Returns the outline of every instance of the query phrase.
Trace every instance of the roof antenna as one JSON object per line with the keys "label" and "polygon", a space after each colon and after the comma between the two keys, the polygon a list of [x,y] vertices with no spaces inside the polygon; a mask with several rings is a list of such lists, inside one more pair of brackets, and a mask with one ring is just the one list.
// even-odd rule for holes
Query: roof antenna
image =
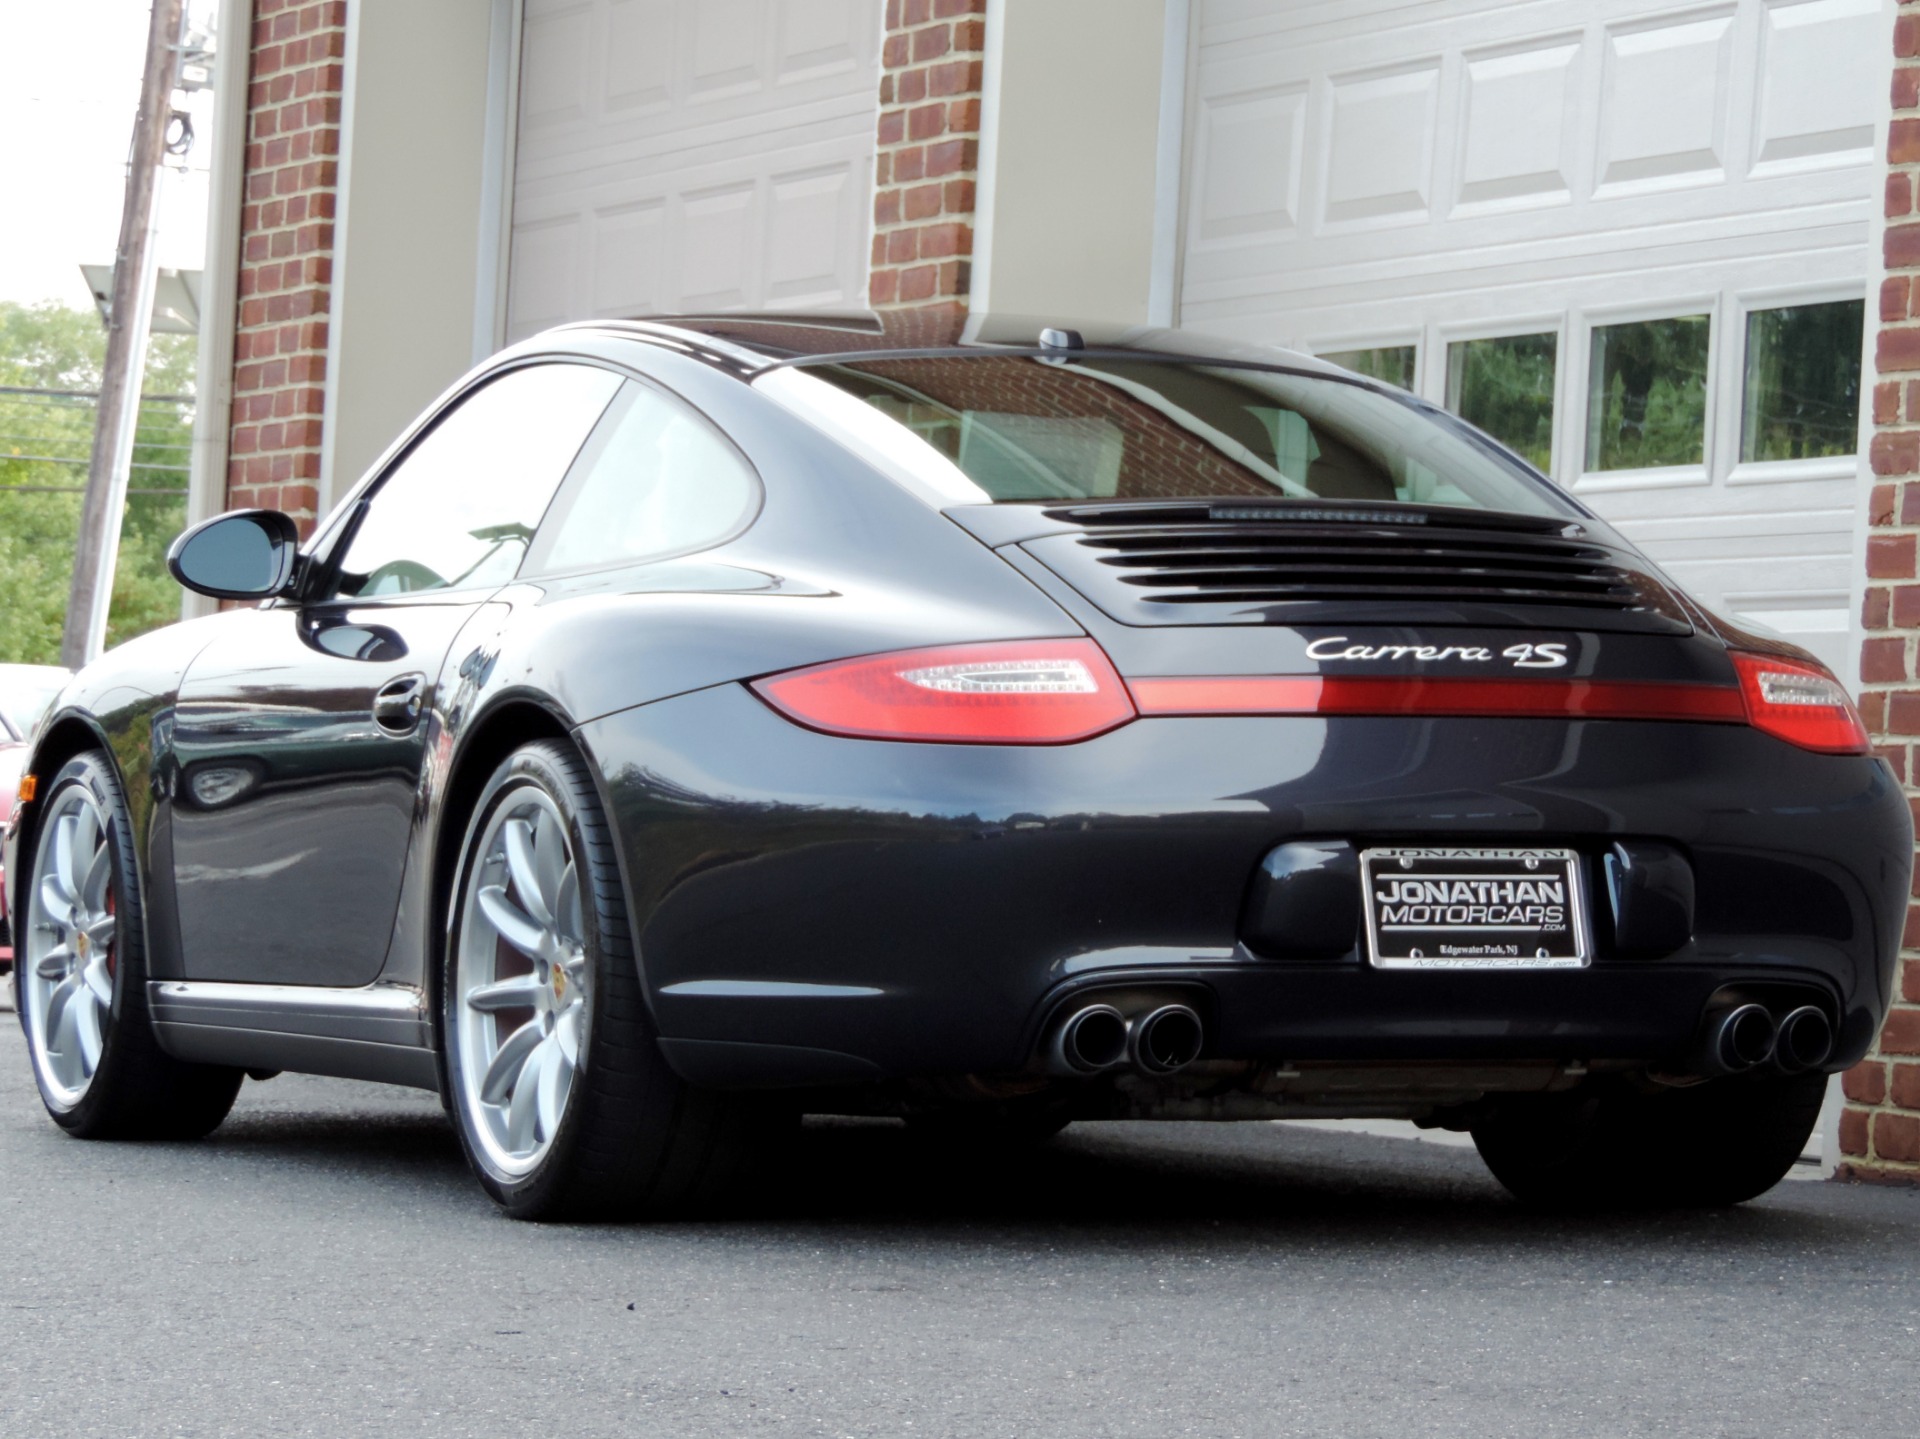
{"label": "roof antenna", "polygon": [[1049,327],[1040,330],[1039,343],[1041,348],[1079,351],[1085,348],[1083,338],[1077,330]]}

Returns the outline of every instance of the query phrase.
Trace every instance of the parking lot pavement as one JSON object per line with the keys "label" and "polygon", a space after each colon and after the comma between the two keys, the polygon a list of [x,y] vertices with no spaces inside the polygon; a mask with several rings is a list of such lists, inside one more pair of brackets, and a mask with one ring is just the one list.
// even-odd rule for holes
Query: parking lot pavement
{"label": "parking lot pavement", "polygon": [[816,1123],[734,1217],[624,1228],[526,1227],[497,1217],[468,1176],[436,1100],[403,1090],[287,1076],[247,1087],[229,1124],[201,1145],[111,1145],[67,1140],[41,1114],[13,1020],[0,1024],[0,1224],[12,1242],[0,1289],[0,1435],[88,1436],[425,1434],[991,1436],[1765,1436],[1847,1434],[1857,1406],[1871,1402],[1874,1433],[1919,1433],[1920,1192],[1803,1182],[1728,1214],[1565,1220],[1532,1217],[1506,1200],[1468,1150],[1288,1126],[1077,1125],[1052,1145],[997,1162],[925,1146],[891,1124]]}

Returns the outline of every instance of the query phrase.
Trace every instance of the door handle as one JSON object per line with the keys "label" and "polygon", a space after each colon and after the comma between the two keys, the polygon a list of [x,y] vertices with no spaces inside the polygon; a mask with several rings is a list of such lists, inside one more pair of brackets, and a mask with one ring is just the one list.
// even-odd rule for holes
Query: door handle
{"label": "door handle", "polygon": [[423,706],[425,678],[421,673],[393,679],[378,690],[373,701],[372,711],[375,722],[383,729],[396,734],[407,734],[417,723]]}

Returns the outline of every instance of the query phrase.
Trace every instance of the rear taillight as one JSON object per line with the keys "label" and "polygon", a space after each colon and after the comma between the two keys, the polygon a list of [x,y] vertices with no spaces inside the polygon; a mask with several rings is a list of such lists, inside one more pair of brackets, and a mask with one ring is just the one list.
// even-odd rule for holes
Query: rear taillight
{"label": "rear taillight", "polygon": [[1128,722],[1137,713],[1126,688],[1098,645],[1083,639],[968,644],[885,654],[827,663],[754,681],[753,690],[783,715],[804,726],[833,734],[864,738],[990,744],[1060,744],[1086,739]]}
{"label": "rear taillight", "polygon": [[1869,740],[1863,721],[1843,687],[1827,670],[1815,664],[1755,653],[1734,653],[1732,657],[1740,682],[1748,721],[1756,728],[1799,747],[1823,753],[1858,755],[1869,752]]}

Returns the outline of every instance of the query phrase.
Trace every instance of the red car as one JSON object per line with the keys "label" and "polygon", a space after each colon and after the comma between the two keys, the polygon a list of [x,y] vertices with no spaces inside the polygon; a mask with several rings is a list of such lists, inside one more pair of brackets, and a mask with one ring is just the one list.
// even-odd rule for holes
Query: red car
{"label": "red car", "polygon": [[[9,821],[15,800],[17,785],[28,754],[27,740],[35,724],[71,676],[70,671],[58,666],[0,664],[0,829]],[[6,911],[4,870],[0,870],[0,974],[11,972],[14,943]]]}

